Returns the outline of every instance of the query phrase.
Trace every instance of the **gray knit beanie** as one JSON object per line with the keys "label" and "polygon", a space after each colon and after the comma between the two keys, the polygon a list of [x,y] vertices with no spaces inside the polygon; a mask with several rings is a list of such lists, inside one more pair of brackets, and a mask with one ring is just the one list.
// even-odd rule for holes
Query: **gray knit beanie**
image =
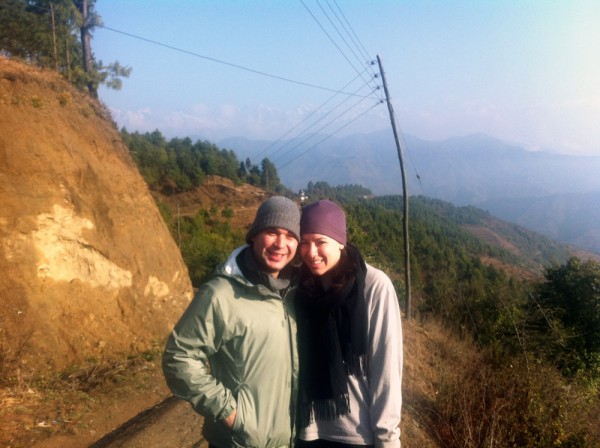
{"label": "gray knit beanie", "polygon": [[311,204],[307,205],[302,209],[301,230],[301,234],[313,233],[327,236],[337,241],[345,246],[347,237],[346,230],[346,223],[345,214],[342,208],[334,202],[327,200],[320,200]]}
{"label": "gray knit beanie", "polygon": [[271,228],[282,228],[291,232],[298,241],[300,240],[300,211],[297,205],[291,200],[282,196],[273,196],[261,204],[258,209],[253,223],[247,233],[246,237],[246,241],[249,245],[253,237],[264,230]]}

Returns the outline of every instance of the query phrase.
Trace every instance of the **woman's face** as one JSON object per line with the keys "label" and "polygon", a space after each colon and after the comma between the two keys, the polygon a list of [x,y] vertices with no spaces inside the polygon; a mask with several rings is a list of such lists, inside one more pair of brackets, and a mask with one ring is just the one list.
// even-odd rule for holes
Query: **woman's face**
{"label": "woman's face", "polygon": [[321,276],[331,270],[339,262],[344,245],[327,236],[319,234],[303,234],[300,243],[300,253],[304,262],[314,275]]}

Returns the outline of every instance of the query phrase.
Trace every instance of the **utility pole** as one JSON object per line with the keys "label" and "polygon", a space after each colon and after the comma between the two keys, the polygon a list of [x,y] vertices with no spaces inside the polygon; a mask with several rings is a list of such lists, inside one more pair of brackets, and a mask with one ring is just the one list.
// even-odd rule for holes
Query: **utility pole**
{"label": "utility pole", "polygon": [[409,216],[409,201],[403,156],[396,126],[395,116],[391,102],[382,64],[380,56],[376,55],[382,80],[392,127],[400,165],[402,178],[403,199],[404,204],[403,219],[404,252],[405,270],[405,284],[406,304],[405,315],[407,320],[410,320],[411,312],[411,291],[410,268],[410,256],[408,216]]}

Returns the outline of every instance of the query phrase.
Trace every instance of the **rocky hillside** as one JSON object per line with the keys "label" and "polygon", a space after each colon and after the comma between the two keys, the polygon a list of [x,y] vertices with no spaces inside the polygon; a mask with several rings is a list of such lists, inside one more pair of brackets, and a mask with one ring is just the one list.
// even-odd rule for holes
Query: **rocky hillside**
{"label": "rocky hillside", "polygon": [[177,246],[170,235],[150,194],[104,108],[51,73],[0,57],[0,363],[4,373],[17,370],[21,375],[58,369],[90,359],[102,359],[119,354],[141,352],[164,338],[190,299],[192,290],[187,271]]}

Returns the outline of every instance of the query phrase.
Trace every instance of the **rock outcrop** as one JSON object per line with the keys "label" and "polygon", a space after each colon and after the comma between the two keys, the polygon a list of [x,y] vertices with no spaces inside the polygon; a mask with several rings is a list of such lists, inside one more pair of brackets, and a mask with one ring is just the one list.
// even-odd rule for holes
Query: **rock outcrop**
{"label": "rock outcrop", "polygon": [[58,75],[0,57],[0,362],[17,364],[22,372],[60,369],[91,359],[99,359],[146,350],[163,340],[191,298],[192,288],[185,264],[145,184],[104,107],[63,81]]}

